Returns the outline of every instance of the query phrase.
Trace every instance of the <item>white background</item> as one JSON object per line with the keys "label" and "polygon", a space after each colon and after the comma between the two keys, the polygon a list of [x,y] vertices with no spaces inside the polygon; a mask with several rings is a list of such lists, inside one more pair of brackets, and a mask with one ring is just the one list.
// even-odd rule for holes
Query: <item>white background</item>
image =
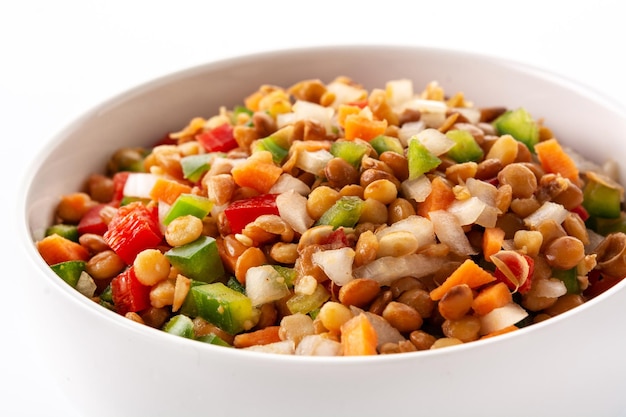
{"label": "white background", "polygon": [[[0,276],[0,416],[74,416],[75,412],[52,383],[50,376],[40,371],[41,364],[32,344],[46,344],[34,335],[20,313],[26,309],[34,309],[19,283],[28,278],[15,267],[14,256],[22,256],[14,243],[13,232],[15,196],[23,171],[32,156],[48,139],[89,108],[137,84],[171,72],[218,59],[267,50],[334,44],[393,44],[429,46],[458,49],[505,57],[547,69],[591,87],[626,105],[626,65],[623,61],[626,37],[626,25],[619,1],[483,1],[479,0],[411,1],[272,1],[142,1],[0,0],[0,115],[2,194],[0,209],[4,227],[0,228],[0,259],[4,272]],[[103,399],[101,406],[115,399]]]}

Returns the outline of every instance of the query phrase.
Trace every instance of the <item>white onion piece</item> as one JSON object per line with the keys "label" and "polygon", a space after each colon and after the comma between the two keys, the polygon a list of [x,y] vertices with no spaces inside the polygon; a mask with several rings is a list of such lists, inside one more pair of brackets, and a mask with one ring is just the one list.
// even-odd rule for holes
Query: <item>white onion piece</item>
{"label": "white onion piece", "polygon": [[82,271],[76,284],[75,289],[80,293],[85,296],[89,298],[93,297],[97,288],[97,286],[92,278],[86,271]]}
{"label": "white onion piece", "polygon": [[352,271],[352,265],[355,255],[355,251],[349,247],[343,247],[343,248],[323,250],[313,253],[312,258],[313,263],[319,266],[332,281],[337,285],[342,286],[346,284],[354,278]]}
{"label": "white onion piece", "polygon": [[438,239],[449,247],[452,252],[462,256],[473,255],[477,254],[476,250],[472,247],[459,222],[455,215],[444,210],[437,210],[429,213],[430,218],[433,224],[435,233]]}
{"label": "white onion piece", "polygon": [[156,175],[149,173],[130,173],[125,183],[123,191],[123,196],[143,198],[150,198],[150,193],[158,178]]}
{"label": "white onion piece", "polygon": [[448,207],[447,211],[455,215],[462,226],[466,225],[475,224],[485,227],[494,227],[496,224],[498,213],[497,209],[488,205],[483,201],[476,197],[471,197],[464,200],[456,200]]}
{"label": "white onion piece", "polygon": [[320,149],[322,150],[313,151],[299,150],[298,157],[296,163],[296,167],[313,174],[317,176],[323,175],[323,171],[328,162],[334,157],[328,150]]}
{"label": "white onion piece", "polygon": [[445,102],[437,100],[431,100],[419,98],[414,98],[402,104],[401,109],[404,110],[408,109],[417,110],[423,113],[436,113],[445,114],[447,110],[447,106]]}
{"label": "white onion piece", "polygon": [[249,268],[245,277],[245,284],[246,294],[250,299],[254,307],[280,299],[290,294],[290,291],[283,277],[270,265],[263,265]]}
{"label": "white onion piece", "polygon": [[280,194],[276,198],[276,204],[281,218],[288,223],[290,227],[298,233],[302,234],[312,226],[315,220],[309,216],[306,205],[307,205],[307,198],[293,190],[289,190]]}
{"label": "white onion piece", "polygon": [[295,350],[295,355],[318,356],[341,356],[341,345],[339,342],[317,334],[304,336],[298,344]]}
{"label": "white onion piece", "polygon": [[368,319],[375,331],[377,335],[377,347],[379,347],[386,343],[397,343],[406,340],[404,336],[394,327],[385,319],[381,316],[370,312],[363,312]]}
{"label": "white onion piece", "polygon": [[280,113],[276,116],[276,120],[277,126],[279,129],[287,126],[293,125],[297,121],[295,112],[289,112],[287,113]]}
{"label": "white onion piece", "polygon": [[418,244],[418,248],[423,247],[427,245],[436,243],[436,240],[432,223],[429,219],[416,215],[411,215],[406,218],[396,222],[387,227],[382,228],[376,232],[376,236],[379,240],[384,236],[388,234],[400,231],[410,232],[417,238]]}
{"label": "white onion piece", "polygon": [[482,335],[497,331],[517,323],[528,316],[528,312],[514,301],[501,307],[495,309],[485,315],[480,317],[481,328],[479,333]]}
{"label": "white onion piece", "polygon": [[413,84],[412,80],[408,79],[400,79],[396,80],[391,80],[386,83],[386,92],[389,104],[393,107],[396,107],[412,99],[414,95]]}
{"label": "white onion piece", "polygon": [[206,178],[216,175],[221,174],[227,174],[231,172],[232,168],[246,161],[246,158],[233,158],[215,157],[212,161],[211,165],[208,171],[205,175]]}
{"label": "white onion piece", "polygon": [[331,124],[334,113],[334,109],[329,107],[322,106],[318,104],[301,100],[298,100],[293,104],[292,109],[295,114],[295,120],[313,120],[319,122],[325,129],[328,134],[331,130]]}
{"label": "white onion piece", "polygon": [[285,340],[283,341],[276,342],[263,345],[256,345],[244,348],[246,350],[258,352],[280,354],[293,355],[295,352],[295,345],[293,341],[289,340]]}
{"label": "white onion piece", "polygon": [[535,296],[540,297],[557,298],[567,293],[567,289],[563,281],[557,278],[551,278],[547,279],[539,279],[532,282],[531,290],[528,292]]}
{"label": "white onion piece", "polygon": [[496,199],[498,190],[494,185],[487,182],[475,179],[470,177],[466,180],[465,185],[471,196],[479,198],[482,201],[491,206],[496,206]]}
{"label": "white onion piece", "polygon": [[408,144],[410,138],[418,134],[425,129],[425,124],[421,121],[416,121],[414,122],[408,122],[403,124],[398,130],[398,137],[405,148]]}
{"label": "white onion piece", "polygon": [[327,91],[334,93],[335,99],[332,106],[336,107],[340,104],[345,104],[353,102],[359,101],[367,97],[367,91],[363,89],[340,82],[335,82],[328,83],[326,87]]}
{"label": "white onion piece", "polygon": [[172,206],[168,204],[161,200],[159,200],[157,206],[157,213],[159,222],[159,226],[162,233],[164,234],[167,226],[164,224],[164,220]]}
{"label": "white onion piece", "polygon": [[442,125],[445,121],[446,117],[445,113],[440,113],[422,113],[420,119],[424,124],[428,128],[437,128]]}
{"label": "white onion piece", "polygon": [[447,260],[445,257],[434,257],[421,254],[412,254],[399,257],[394,257],[388,256],[379,258],[369,263],[356,268],[353,272],[354,276],[373,279],[381,285],[389,285],[396,279],[406,276],[410,276],[418,278],[426,276],[435,272],[441,268]]}
{"label": "white onion piece", "polygon": [[460,114],[467,119],[469,123],[476,125],[480,122],[481,113],[479,109],[474,107],[456,107],[451,109],[452,111]]}
{"label": "white onion piece", "polygon": [[456,142],[451,139],[437,129],[431,128],[427,128],[417,134],[409,140],[417,140],[433,154],[437,156],[441,155],[449,151],[453,147],[455,146]]}
{"label": "white onion piece", "polygon": [[421,175],[414,179],[407,179],[401,183],[401,190],[406,198],[415,200],[417,202],[423,202],[428,196],[432,190],[432,185],[429,179],[425,175]]}
{"label": "white onion piece", "polygon": [[567,216],[569,212],[560,204],[548,201],[547,201],[542,204],[542,206],[524,219],[525,225],[532,229],[535,229],[544,222],[552,220],[556,222],[556,224],[561,224]]}

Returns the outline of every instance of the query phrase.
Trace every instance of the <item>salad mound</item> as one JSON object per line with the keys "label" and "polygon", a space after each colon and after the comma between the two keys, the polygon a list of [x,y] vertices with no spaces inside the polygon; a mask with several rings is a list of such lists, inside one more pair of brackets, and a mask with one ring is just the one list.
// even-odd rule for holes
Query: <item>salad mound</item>
{"label": "salad mound", "polygon": [[329,82],[310,78],[288,87],[262,85],[233,108],[222,107],[216,114],[191,119],[187,125],[156,139],[153,147],[126,147],[115,152],[101,172],[87,177],[84,189],[60,197],[53,223],[36,245],[43,259],[59,277],[94,302],[134,321],[182,337],[226,347],[285,354],[339,356],[390,354],[446,347],[500,335],[548,319],[580,305],[621,281],[626,275],[626,224],[622,205],[624,192],[611,162],[599,166],[582,158],[525,108],[477,107],[460,92],[449,96],[435,80],[416,92],[410,79],[389,80],[383,87],[369,90],[343,75]]}

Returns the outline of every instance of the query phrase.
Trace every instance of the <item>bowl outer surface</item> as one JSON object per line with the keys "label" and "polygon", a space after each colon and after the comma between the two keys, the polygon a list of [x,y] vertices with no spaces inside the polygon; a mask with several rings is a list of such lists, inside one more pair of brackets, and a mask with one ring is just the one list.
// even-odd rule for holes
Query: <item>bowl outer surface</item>
{"label": "bowl outer surface", "polygon": [[244,352],[201,344],[138,325],[94,304],[60,281],[38,256],[32,240],[40,238],[50,222],[59,195],[79,189],[88,175],[101,170],[109,155],[120,146],[151,145],[169,131],[177,130],[193,117],[215,115],[220,105],[233,106],[264,83],[286,87],[305,78],[319,78],[326,82],[344,74],[372,89],[396,78],[413,78],[416,91],[436,79],[449,94],[461,91],[478,106],[525,106],[535,117],[543,117],[559,139],[597,161],[626,153],[620,134],[626,130],[625,114],[600,96],[559,77],[511,62],[459,52],[420,48],[379,46],[322,48],[272,52],[223,61],[187,70],[140,86],[93,109],[54,138],[36,159],[24,186],[22,225],[32,309],[33,324],[37,326],[42,355],[71,401],[81,413],[92,416],[251,415],[293,416],[354,415],[500,416],[505,415],[616,415],[626,409],[626,399],[620,392],[626,384],[626,362],[622,358],[626,343],[626,326],[605,325],[607,318],[621,324],[625,317],[626,290],[623,283],[584,306],[556,318],[498,338],[443,350],[372,358],[302,358]]}

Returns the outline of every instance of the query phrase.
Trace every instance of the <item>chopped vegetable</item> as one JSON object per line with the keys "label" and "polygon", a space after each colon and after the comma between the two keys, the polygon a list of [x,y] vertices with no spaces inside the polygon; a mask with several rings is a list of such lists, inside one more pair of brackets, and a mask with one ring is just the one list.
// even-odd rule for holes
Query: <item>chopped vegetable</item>
{"label": "chopped vegetable", "polygon": [[140,283],[134,272],[134,268],[131,266],[112,280],[111,282],[112,300],[116,310],[119,314],[124,315],[129,312],[136,312],[144,310],[150,307],[150,287]]}
{"label": "chopped vegetable", "polygon": [[349,320],[341,326],[341,346],[343,355],[350,356],[373,355],[377,354],[377,335],[372,325],[363,312]]}
{"label": "chopped vegetable", "polygon": [[48,265],[54,265],[62,262],[78,260],[87,261],[90,256],[87,250],[79,244],[57,234],[52,234],[37,242],[37,248],[39,252]]}
{"label": "chopped vegetable", "polygon": [[451,288],[457,285],[465,284],[469,286],[470,288],[475,289],[496,280],[496,277],[479,266],[473,261],[471,259],[467,259],[449,276],[446,279],[441,285],[430,292],[430,297],[434,300],[438,300]]}
{"label": "chopped vegetable", "polygon": [[163,326],[163,330],[168,333],[186,338],[193,339],[195,336],[193,321],[188,317],[180,314],[173,317]]}
{"label": "chopped vegetable", "polygon": [[211,153],[204,153],[206,154],[191,155],[183,157],[180,162],[183,172],[183,177],[193,182],[199,181],[205,173],[209,170],[211,162],[215,155]]}
{"label": "chopped vegetable", "polygon": [[169,210],[163,219],[163,223],[167,225],[176,218],[187,215],[192,215],[202,220],[210,211],[213,206],[213,202],[206,197],[204,197],[192,194],[180,194],[171,206]]}
{"label": "chopped vegetable", "polygon": [[353,227],[358,221],[364,206],[363,207],[364,202],[361,198],[354,196],[344,196],[335,202],[320,218],[316,223],[316,225],[329,225],[336,229],[340,227]]}
{"label": "chopped vegetable", "polygon": [[276,201],[278,195],[274,194],[265,194],[232,202],[229,206],[224,209],[224,213],[230,225],[232,233],[240,233],[246,225],[252,222],[261,215],[269,214],[278,215],[279,213]]}
{"label": "chopped vegetable", "polygon": [[238,145],[234,137],[233,128],[229,123],[224,123],[212,129],[206,130],[196,135],[196,140],[204,147],[207,152],[227,152],[237,147]]}
{"label": "chopped vegetable", "polygon": [[409,142],[407,154],[409,175],[409,179],[414,179],[430,171],[438,166],[442,161],[432,153],[419,141],[414,139]]}
{"label": "chopped vegetable", "polygon": [[499,134],[502,135],[509,134],[517,140],[525,144],[531,152],[534,152],[534,147],[539,141],[539,129],[537,123],[528,112],[525,108],[519,108],[515,110],[508,110],[494,121],[493,124]]}
{"label": "chopped vegetable", "polygon": [[78,242],[79,233],[77,225],[65,224],[56,224],[51,226],[46,229],[45,234],[47,236],[54,234],[59,235],[71,241]]}
{"label": "chopped vegetable", "polygon": [[217,244],[214,238],[206,236],[202,236],[196,240],[182,246],[175,247],[167,251],[165,255],[172,265],[178,269],[180,273],[193,280],[211,283],[224,275],[225,270],[218,252]]}
{"label": "chopped vegetable", "polygon": [[75,287],[80,277],[81,273],[85,270],[86,262],[81,260],[71,260],[51,265],[52,270],[60,277],[66,282],[73,287]]}
{"label": "chopped vegetable", "polygon": [[447,155],[455,161],[459,163],[474,161],[479,161],[484,156],[484,152],[469,131],[463,130],[451,130],[446,133],[446,136],[454,141],[454,145],[451,149],[447,151]]}

